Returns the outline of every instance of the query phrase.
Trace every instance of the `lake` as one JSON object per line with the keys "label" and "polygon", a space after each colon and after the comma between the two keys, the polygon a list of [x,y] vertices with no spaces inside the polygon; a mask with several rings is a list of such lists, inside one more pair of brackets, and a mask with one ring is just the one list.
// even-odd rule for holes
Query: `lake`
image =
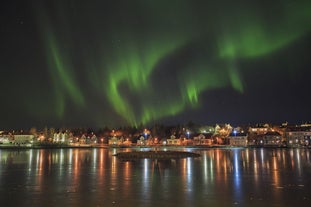
{"label": "lake", "polygon": [[110,149],[102,148],[76,149],[52,149],[0,150],[0,206],[126,206],[130,207],[165,206],[293,206],[309,206],[311,202],[311,149],[251,149],[243,148],[209,149],[181,148],[175,149],[199,153],[201,157],[195,158],[160,160],[145,159],[130,161],[123,161],[113,155],[118,152],[136,150],[151,150],[149,149]]}

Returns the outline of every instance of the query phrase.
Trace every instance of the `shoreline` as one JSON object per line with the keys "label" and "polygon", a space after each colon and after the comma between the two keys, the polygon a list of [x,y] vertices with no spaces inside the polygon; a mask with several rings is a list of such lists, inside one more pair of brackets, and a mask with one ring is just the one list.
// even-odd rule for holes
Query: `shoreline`
{"label": "shoreline", "polygon": [[241,146],[219,145],[207,145],[209,146],[203,145],[184,145],[180,146],[176,145],[163,145],[141,146],[117,146],[89,144],[69,145],[62,144],[34,145],[28,146],[30,145],[11,145],[1,144],[0,146],[0,150],[3,149],[14,149],[18,150],[23,149],[90,149],[95,148],[116,149],[170,149],[181,149],[185,148],[204,149],[234,149],[238,148],[251,149],[257,148],[272,149],[311,149],[310,147],[306,147],[276,146]]}

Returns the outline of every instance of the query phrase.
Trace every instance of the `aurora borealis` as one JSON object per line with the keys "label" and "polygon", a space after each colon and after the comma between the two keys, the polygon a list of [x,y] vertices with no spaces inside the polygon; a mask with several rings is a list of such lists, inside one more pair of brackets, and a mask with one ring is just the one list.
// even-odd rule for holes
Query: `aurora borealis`
{"label": "aurora borealis", "polygon": [[0,120],[3,126],[63,125],[72,126],[136,125],[158,122],[168,122],[179,123],[191,120],[203,123],[227,122],[244,123],[267,121],[309,121],[311,113],[310,84],[310,57],[311,1],[241,1],[222,0],[218,1],[162,0],[132,0],[98,1],[62,0],[48,1],[31,0],[27,1],[12,1],[2,8],[1,46],[1,69],[2,73],[1,90],[2,98],[1,115],[8,118]]}

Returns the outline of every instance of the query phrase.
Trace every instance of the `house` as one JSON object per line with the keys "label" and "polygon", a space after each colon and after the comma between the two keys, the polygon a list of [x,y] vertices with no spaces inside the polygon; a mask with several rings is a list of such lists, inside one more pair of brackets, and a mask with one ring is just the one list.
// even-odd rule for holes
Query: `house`
{"label": "house", "polygon": [[0,138],[0,144],[8,144],[12,142],[9,136],[7,135],[2,135],[1,133]]}
{"label": "house", "polygon": [[181,145],[181,143],[180,139],[175,139],[177,138],[173,135],[171,135],[169,139],[166,140],[167,145]]}
{"label": "house", "polygon": [[143,146],[147,144],[147,143],[144,136],[140,136],[140,137],[137,141],[137,145],[139,146]]}
{"label": "house", "polygon": [[291,147],[310,146],[311,144],[311,126],[293,126],[291,127],[287,127],[285,131],[285,138],[288,146]]}
{"label": "house", "polygon": [[234,131],[233,132],[229,134],[228,139],[229,137],[229,142],[231,146],[246,147],[248,143],[247,134],[245,133],[241,133]]}
{"label": "house", "polygon": [[21,134],[19,135],[14,135],[14,142],[17,144],[29,144],[33,142],[34,136],[34,135]]}
{"label": "house", "polygon": [[115,136],[111,137],[108,141],[108,145],[112,146],[116,146],[121,144],[122,143],[120,139],[119,139]]}
{"label": "house", "polygon": [[258,125],[250,126],[248,129],[248,145],[263,145],[263,138],[262,136],[269,131],[270,127],[268,124],[256,124]]}
{"label": "house", "polygon": [[269,131],[262,136],[263,144],[265,146],[273,146],[278,147],[276,146],[281,146],[282,142],[282,138],[280,133],[275,131]]}
{"label": "house", "polygon": [[209,134],[205,135],[201,133],[202,134],[198,134],[200,135],[194,137],[193,140],[193,144],[196,145],[212,145],[212,138],[211,140],[212,134]]}

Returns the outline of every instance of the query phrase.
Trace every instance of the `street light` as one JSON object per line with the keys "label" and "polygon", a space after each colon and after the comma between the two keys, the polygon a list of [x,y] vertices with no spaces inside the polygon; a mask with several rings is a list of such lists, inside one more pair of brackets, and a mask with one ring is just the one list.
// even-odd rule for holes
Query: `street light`
{"label": "street light", "polygon": [[190,132],[189,131],[185,132],[187,133],[187,138],[189,139]]}
{"label": "street light", "polygon": [[147,129],[144,129],[144,133],[143,134],[145,139],[147,139],[148,133]]}
{"label": "street light", "polygon": [[237,133],[237,131],[236,130],[233,131],[234,135],[235,137]]}

